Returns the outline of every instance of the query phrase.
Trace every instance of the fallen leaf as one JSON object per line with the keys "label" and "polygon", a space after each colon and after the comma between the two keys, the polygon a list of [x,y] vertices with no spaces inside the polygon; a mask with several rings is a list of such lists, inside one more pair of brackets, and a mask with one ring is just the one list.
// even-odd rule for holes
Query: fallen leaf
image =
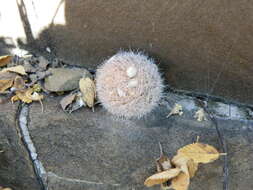
{"label": "fallen leaf", "polygon": [[11,67],[3,69],[2,72],[12,72],[17,73],[23,75],[27,75],[26,71],[25,73],[25,69],[22,65],[18,65],[18,66]]}
{"label": "fallen leaf", "polygon": [[[198,169],[198,163],[208,163],[213,161],[217,159],[220,155],[224,155],[227,153],[220,153],[213,147],[207,144],[199,143],[199,136],[197,139],[197,143],[190,144],[185,146],[177,151],[177,155],[173,157],[170,164],[169,169],[155,174],[146,179],[144,183],[146,186],[150,187],[157,184],[161,184],[161,188],[164,190],[172,189],[177,190],[187,190],[189,186],[190,182],[190,178],[194,177],[195,174]],[[160,158],[156,160],[157,164],[157,170],[160,171],[164,169],[164,166],[162,166],[161,163],[166,163],[169,159],[163,155],[161,144],[160,144]],[[169,183],[167,182],[171,182],[171,186]]]}
{"label": "fallen leaf", "polygon": [[12,73],[1,73],[0,71],[0,92],[3,92],[7,90],[7,89],[12,87],[14,80],[17,75]]}
{"label": "fallen leaf", "polygon": [[93,80],[87,77],[85,78],[81,78],[79,82],[79,86],[80,90],[82,93],[82,97],[83,101],[87,104],[87,106],[92,108],[94,106],[94,102],[96,94],[95,85]]}
{"label": "fallen leaf", "polygon": [[173,157],[172,162],[175,166],[188,175],[189,175],[189,173],[187,163],[189,159],[189,158],[183,156],[178,154],[179,155],[177,155]]}
{"label": "fallen leaf", "polygon": [[77,96],[76,100],[71,104],[70,103],[70,107],[69,105],[66,111],[69,111],[67,112],[71,113],[76,110],[84,106],[86,106],[86,105],[83,100],[81,96]]}
{"label": "fallen leaf", "polygon": [[198,163],[196,163],[191,159],[189,160],[188,160],[187,164],[190,177],[190,178],[194,177],[196,172],[198,169]]}
{"label": "fallen leaf", "polygon": [[42,90],[42,89],[41,85],[36,83],[37,84],[32,85],[34,86],[32,87],[34,92],[41,92]]}
{"label": "fallen leaf", "polygon": [[207,119],[203,108],[201,108],[195,113],[194,118],[196,118],[198,122],[199,120],[201,122],[202,121],[206,121]]}
{"label": "fallen leaf", "polygon": [[186,174],[183,172],[182,172],[174,178],[172,179],[171,184],[171,188],[173,188],[175,190],[187,190],[189,186],[190,182],[190,177]]}
{"label": "fallen leaf", "polygon": [[66,96],[61,99],[60,104],[63,110],[66,110],[67,106],[68,106],[72,103],[73,103],[76,97],[76,94],[70,94]]}
{"label": "fallen leaf", "polygon": [[0,190],[11,190],[13,189],[6,187],[7,188],[3,188],[1,185],[0,187]]}
{"label": "fallen leaf", "polygon": [[13,86],[16,90],[20,89],[21,90],[25,88],[25,82],[23,78],[19,76],[16,76],[14,82]]}
{"label": "fallen leaf", "polygon": [[16,91],[16,95],[11,98],[12,103],[13,102],[19,100],[20,100],[25,103],[31,103],[32,101],[32,99],[28,97],[27,98],[27,94],[31,93],[34,91],[31,89],[26,89],[24,90]]}
{"label": "fallen leaf", "polygon": [[20,100],[18,96],[16,95],[15,95],[11,97],[11,102],[14,103],[16,101]]}
{"label": "fallen leaf", "polygon": [[36,92],[34,92],[32,88],[28,88],[28,89],[16,91],[16,95],[14,95],[11,99],[12,102],[19,100],[20,100],[25,103],[31,103],[33,101],[40,101],[44,98],[43,95],[41,95]]}
{"label": "fallen leaf", "polygon": [[38,93],[33,91],[33,90],[32,88],[32,93],[28,92],[27,90],[26,95],[26,96],[32,100],[33,101],[41,101],[44,97],[44,96]]}
{"label": "fallen leaf", "polygon": [[0,92],[3,92],[7,90],[8,88],[12,87],[13,83],[13,80],[1,80],[0,83]]}
{"label": "fallen leaf", "polygon": [[14,56],[8,55],[3,55],[5,56],[0,56],[0,67],[3,67],[10,63],[13,57]]}
{"label": "fallen leaf", "polygon": [[[162,146],[160,142],[159,141],[160,155],[160,156],[156,161],[157,172],[161,172],[166,170],[171,169],[172,165],[171,164],[170,158],[165,155],[164,154]],[[168,186],[168,181],[165,182],[161,184],[161,189],[165,190],[166,189],[170,186]]]}
{"label": "fallen leaf", "polygon": [[74,92],[76,93],[72,93],[66,96],[62,99],[60,103],[63,110],[64,110],[70,113],[84,106],[85,106],[85,104],[82,99],[82,94],[79,92]]}
{"label": "fallen leaf", "polygon": [[179,168],[186,174],[191,178],[194,176],[198,168],[198,163],[195,163],[193,160],[183,156],[184,155],[179,154],[175,156],[174,156],[172,160],[172,163],[178,168]]}
{"label": "fallen leaf", "polygon": [[170,160],[167,156],[163,155],[162,154],[160,158],[156,160],[157,166],[157,171],[159,172],[167,170],[171,168],[171,164]]}
{"label": "fallen leaf", "polygon": [[178,168],[172,168],[174,169],[170,169],[153,175],[147,178],[144,183],[147,187],[150,187],[157,184],[161,184],[167,181],[172,178],[173,178],[179,174],[181,170]]}
{"label": "fallen leaf", "polygon": [[161,143],[159,142],[160,153],[160,157],[156,160],[157,171],[160,172],[167,170],[171,168],[171,164],[170,159],[166,156],[164,154]]}
{"label": "fallen leaf", "polygon": [[180,115],[180,117],[183,113],[183,110],[182,105],[176,103],[169,114],[168,113],[167,118],[171,116],[172,115]]}
{"label": "fallen leaf", "polygon": [[193,160],[196,163],[209,163],[219,158],[220,154],[214,147],[207,144],[199,143],[194,143],[185,146],[179,149],[177,153],[179,153],[178,154]]}

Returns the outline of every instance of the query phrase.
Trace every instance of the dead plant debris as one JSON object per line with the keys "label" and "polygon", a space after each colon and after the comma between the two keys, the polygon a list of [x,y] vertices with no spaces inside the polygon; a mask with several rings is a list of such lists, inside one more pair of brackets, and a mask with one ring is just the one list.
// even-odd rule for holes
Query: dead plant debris
{"label": "dead plant debris", "polygon": [[176,103],[170,112],[167,116],[167,118],[168,118],[173,115],[177,115],[181,116],[183,113],[183,109],[182,105]]}
{"label": "dead plant debris", "polygon": [[94,106],[94,102],[96,94],[95,84],[93,80],[87,77],[88,78],[81,78],[79,82],[79,87],[82,94],[82,98],[85,103],[86,103],[88,107],[92,108]]}
{"label": "dead plant debris", "polygon": [[157,169],[157,173],[147,178],[144,183],[148,188],[154,185],[161,185],[161,189],[187,190],[190,184],[190,178],[194,177],[198,169],[198,165],[202,163],[204,164],[212,162],[219,158],[221,155],[225,155],[227,153],[219,153],[213,146],[206,144],[201,143],[197,141],[196,143],[190,144],[183,147],[178,150],[177,153],[171,160],[163,154],[162,149],[160,144],[161,155],[156,161]]}
{"label": "dead plant debris", "polygon": [[[29,54],[22,57],[15,55],[6,55],[0,56],[0,94],[4,96],[5,94],[7,101],[9,98],[11,102],[20,101],[27,104],[34,102],[40,102],[43,111],[42,101],[45,97],[45,94],[53,93],[60,96],[69,93],[61,100],[60,104],[63,110],[70,113],[82,107],[86,106],[94,108],[96,92],[92,74],[86,69],[78,68],[71,66],[71,67],[60,60],[56,59],[49,61],[45,57],[32,55]],[[60,89],[57,91],[45,88],[45,83],[50,77],[50,85],[54,85],[52,89]],[[52,77],[52,71],[59,71],[57,76]],[[1,98],[0,104],[6,102]]]}
{"label": "dead plant debris", "polygon": [[11,61],[13,57],[14,56],[8,55],[2,55],[4,56],[0,56],[0,67],[3,67],[10,63],[11,63]]}

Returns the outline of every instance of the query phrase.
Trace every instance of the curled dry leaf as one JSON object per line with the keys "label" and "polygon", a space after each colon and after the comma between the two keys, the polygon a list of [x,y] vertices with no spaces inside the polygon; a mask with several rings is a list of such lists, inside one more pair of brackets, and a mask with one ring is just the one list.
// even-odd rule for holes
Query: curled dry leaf
{"label": "curled dry leaf", "polygon": [[196,163],[191,159],[189,160],[188,160],[187,164],[190,177],[190,178],[194,177],[196,172],[197,172],[198,168],[198,163]]}
{"label": "curled dry leaf", "polygon": [[201,122],[202,121],[206,121],[207,119],[203,108],[201,108],[195,113],[194,118],[196,118],[198,122],[199,120]]}
{"label": "curled dry leaf", "polygon": [[[197,143],[187,145],[180,149],[178,151],[176,156],[174,156],[171,162],[173,167],[159,173],[153,175],[146,179],[144,184],[149,187],[157,184],[161,184],[162,189],[169,189],[173,188],[175,190],[187,190],[189,186],[190,182],[190,178],[194,176],[198,168],[198,163],[208,163],[213,161],[217,159],[220,155],[226,153],[220,153],[213,147],[209,145],[200,143],[197,140]],[[169,160],[162,153],[161,145],[160,144],[161,154],[160,159],[157,159],[157,170],[160,171],[165,168],[159,163],[165,163]],[[169,179],[171,182],[171,186],[166,183]]]}
{"label": "curled dry leaf", "polygon": [[13,102],[19,100],[20,100],[25,103],[31,103],[33,101],[40,101],[44,98],[43,95],[41,95],[36,92],[34,92],[32,88],[28,88],[28,89],[16,91],[16,95],[11,98],[12,103]]}
{"label": "curled dry leaf", "polygon": [[12,190],[12,189],[7,187],[5,188],[4,188],[0,186],[0,190]]}
{"label": "curled dry leaf", "polygon": [[213,161],[219,158],[220,154],[214,147],[207,144],[199,143],[195,143],[184,146],[177,151],[178,155],[182,155],[184,157],[191,159],[196,163],[208,163]]}
{"label": "curled dry leaf", "polygon": [[2,72],[12,72],[22,75],[27,75],[26,71],[25,73],[25,69],[22,65],[18,65],[18,66],[11,67],[3,69]]}
{"label": "curled dry leaf", "polygon": [[0,187],[0,190],[13,190],[11,188],[5,187],[7,188]]}
{"label": "curled dry leaf", "polygon": [[33,101],[41,101],[44,97],[44,96],[39,94],[39,93],[33,91],[33,90],[32,88],[32,93],[28,92],[30,93],[26,92],[26,96],[32,100]]}
{"label": "curled dry leaf", "polygon": [[66,96],[61,99],[60,104],[63,110],[66,110],[67,106],[68,106],[72,103],[73,103],[76,97],[76,93],[74,94],[70,94]]}
{"label": "curled dry leaf", "polygon": [[181,169],[182,171],[183,172],[188,175],[188,176],[192,178],[195,174],[198,168],[198,164],[193,161],[193,160],[183,156],[179,154],[175,156],[174,156],[172,160],[172,162],[176,167]]}
{"label": "curled dry leaf", "polygon": [[10,55],[3,55],[5,56],[0,56],[0,67],[3,67],[10,63],[11,63],[11,61],[13,57]]}
{"label": "curled dry leaf", "polygon": [[163,155],[162,154],[160,158],[156,160],[157,167],[157,171],[159,172],[167,170],[171,168],[171,164],[170,160],[167,156]]}
{"label": "curled dry leaf", "polygon": [[83,100],[87,105],[88,106],[92,108],[94,106],[94,102],[96,94],[96,92],[95,85],[93,80],[87,77],[85,78],[81,78],[79,82],[79,86],[80,90],[82,93],[82,98]]}
{"label": "curled dry leaf", "polygon": [[40,84],[37,83],[32,86],[34,92],[41,92],[42,90],[42,88]]}
{"label": "curled dry leaf", "polygon": [[160,153],[160,157],[156,160],[157,171],[160,172],[167,170],[171,168],[171,163],[170,159],[166,156],[164,154],[161,143],[159,142]]}
{"label": "curled dry leaf", "polygon": [[178,168],[172,168],[174,169],[170,169],[153,175],[146,179],[144,183],[147,187],[150,187],[157,184],[161,184],[167,181],[172,178],[173,178],[179,174],[181,170]]}
{"label": "curled dry leaf", "polygon": [[186,157],[178,155],[177,155],[173,157],[172,162],[178,169],[179,167],[181,171],[188,175],[189,175],[189,173],[187,163],[189,159]]}
{"label": "curled dry leaf", "polygon": [[25,88],[25,82],[23,78],[19,76],[16,76],[14,82],[13,87],[17,90],[21,90]]}
{"label": "curled dry leaf", "polygon": [[13,73],[7,73],[9,72],[3,73],[0,72],[0,92],[3,92],[12,87],[14,80],[17,75]]}
{"label": "curled dry leaf", "polygon": [[[164,154],[162,146],[160,142],[159,141],[160,155],[160,156],[156,161],[157,172],[160,172],[171,169],[172,166],[171,163],[170,159],[165,155]],[[165,182],[161,184],[161,189],[165,190],[166,189],[169,187],[167,182],[169,181],[165,181]]]}
{"label": "curled dry leaf", "polygon": [[82,99],[81,94],[80,92],[74,92],[76,93],[72,93],[66,96],[62,99],[60,103],[63,110],[68,112],[70,113],[84,106],[85,106],[85,104]]}
{"label": "curled dry leaf", "polygon": [[190,177],[186,174],[183,172],[182,172],[174,178],[172,179],[171,184],[171,188],[173,188],[175,190],[187,190],[189,186],[190,182]]}
{"label": "curled dry leaf", "polygon": [[70,113],[71,113],[76,110],[77,110],[82,107],[86,105],[83,100],[81,96],[78,95],[75,100],[72,104],[71,103],[69,107],[68,105],[67,111]]}
{"label": "curled dry leaf", "polygon": [[180,117],[183,113],[183,110],[182,105],[176,103],[169,114],[168,113],[167,118],[171,116],[172,115],[180,115]]}

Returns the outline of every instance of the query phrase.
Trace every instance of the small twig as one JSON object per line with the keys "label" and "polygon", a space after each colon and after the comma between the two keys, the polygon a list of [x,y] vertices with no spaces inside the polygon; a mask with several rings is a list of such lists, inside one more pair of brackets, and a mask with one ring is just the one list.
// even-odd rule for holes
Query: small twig
{"label": "small twig", "polygon": [[41,105],[42,113],[44,112],[44,107],[42,101],[43,100],[39,100],[39,101]]}
{"label": "small twig", "polygon": [[158,142],[159,144],[160,153],[160,157],[162,157],[164,154],[162,146],[160,142]]}

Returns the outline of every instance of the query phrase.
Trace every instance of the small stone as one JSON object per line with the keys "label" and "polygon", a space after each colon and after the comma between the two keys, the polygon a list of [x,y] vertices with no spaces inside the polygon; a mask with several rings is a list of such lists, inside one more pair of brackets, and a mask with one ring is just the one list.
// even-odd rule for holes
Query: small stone
{"label": "small stone", "polygon": [[37,71],[38,69],[39,68],[35,68],[31,63],[28,63],[30,62],[25,60],[24,62],[24,66],[23,64],[26,73],[33,73]]}
{"label": "small stone", "polygon": [[40,70],[46,70],[49,63],[44,57],[41,56],[38,58],[39,62],[38,67],[39,65]]}
{"label": "small stone", "polygon": [[79,81],[83,76],[88,77],[92,77],[90,73],[85,69],[74,68],[68,69],[70,68],[51,68],[47,71],[51,72],[51,75],[45,78],[45,82],[44,84],[45,88],[49,91],[54,92],[68,91],[76,89],[79,87]]}
{"label": "small stone", "polygon": [[127,71],[127,75],[130,79],[131,78],[135,77],[137,73],[137,69],[135,67],[131,66],[129,67],[128,67]]}
{"label": "small stone", "polygon": [[32,82],[36,81],[38,78],[39,77],[35,74],[30,74],[29,77]]}

